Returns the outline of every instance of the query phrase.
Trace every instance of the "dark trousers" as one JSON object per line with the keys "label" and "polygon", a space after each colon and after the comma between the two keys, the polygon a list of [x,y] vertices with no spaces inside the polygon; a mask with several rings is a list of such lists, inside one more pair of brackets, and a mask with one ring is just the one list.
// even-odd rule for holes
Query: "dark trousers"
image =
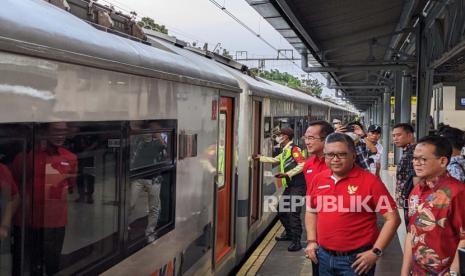
{"label": "dark trousers", "polygon": [[[44,276],[43,275],[44,270],[47,275],[53,275],[59,272],[60,268],[60,263],[61,253],[64,241],[65,233],[65,227],[61,227],[57,228],[26,228],[26,233],[31,236],[24,240],[24,247],[25,251],[24,258],[24,262],[30,262],[31,266],[30,268],[31,272],[30,275]],[[22,264],[21,263],[21,233],[19,227],[15,227],[13,251],[13,275],[19,275]]]}
{"label": "dark trousers", "polygon": [[[283,198],[279,205],[283,204],[287,208],[291,209],[288,211],[282,211],[278,206],[278,216],[288,236],[292,238],[293,241],[300,241],[302,233],[302,224],[301,217],[302,207],[301,205],[295,206],[291,205],[293,201],[296,202],[303,200],[306,193],[306,185],[298,185],[294,186],[289,186],[285,189],[283,193]],[[296,196],[301,200],[291,200],[289,197]]]}

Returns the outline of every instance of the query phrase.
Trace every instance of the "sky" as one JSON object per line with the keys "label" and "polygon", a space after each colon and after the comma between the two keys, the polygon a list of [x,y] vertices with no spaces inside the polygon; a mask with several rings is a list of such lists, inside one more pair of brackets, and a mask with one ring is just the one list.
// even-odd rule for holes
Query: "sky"
{"label": "sky", "polygon": [[[221,43],[220,47],[228,50],[234,58],[237,51],[247,51],[248,58],[271,57],[277,57],[277,52],[231,18],[209,0],[98,0],[98,3],[106,5],[111,3],[116,9],[128,14],[131,10],[136,12],[139,18],[147,16],[153,18],[156,23],[165,25],[171,35],[188,42],[196,42],[199,47],[208,42],[209,50],[213,50],[217,44]],[[300,57],[290,44],[264,19],[244,0],[216,0],[216,2],[225,8],[277,49],[293,49],[295,57]],[[289,73],[301,78],[308,76],[300,68],[300,60],[292,62],[288,61],[266,61],[265,70],[276,69]],[[312,74],[309,78],[318,78],[324,85],[323,95],[332,95],[333,92],[325,87],[326,82],[324,77],[320,74]],[[241,62],[252,68],[258,66],[258,61]]]}

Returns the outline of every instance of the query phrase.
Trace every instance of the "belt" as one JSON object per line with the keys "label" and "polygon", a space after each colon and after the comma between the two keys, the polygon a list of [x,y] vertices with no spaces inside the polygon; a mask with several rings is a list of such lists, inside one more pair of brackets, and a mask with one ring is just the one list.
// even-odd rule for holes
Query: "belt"
{"label": "belt", "polygon": [[374,247],[370,245],[366,245],[368,246],[363,246],[357,249],[356,249],[349,251],[338,251],[330,250],[320,246],[321,248],[331,255],[336,256],[347,256],[357,254],[368,250]]}

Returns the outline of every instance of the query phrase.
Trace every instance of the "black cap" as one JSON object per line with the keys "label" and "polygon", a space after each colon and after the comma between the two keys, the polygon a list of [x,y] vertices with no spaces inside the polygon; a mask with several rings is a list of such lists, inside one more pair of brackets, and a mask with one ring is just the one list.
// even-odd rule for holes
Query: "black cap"
{"label": "black cap", "polygon": [[368,129],[368,132],[374,132],[381,133],[382,131],[382,130],[381,126],[374,124],[375,125],[370,125]]}

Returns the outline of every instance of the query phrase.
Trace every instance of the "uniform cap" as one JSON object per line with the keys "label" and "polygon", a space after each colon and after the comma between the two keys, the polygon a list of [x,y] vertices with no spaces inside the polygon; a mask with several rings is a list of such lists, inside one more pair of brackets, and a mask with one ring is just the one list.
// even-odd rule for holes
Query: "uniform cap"
{"label": "uniform cap", "polygon": [[280,134],[286,135],[291,138],[294,136],[294,132],[293,129],[286,127],[284,129],[283,127],[280,131]]}

